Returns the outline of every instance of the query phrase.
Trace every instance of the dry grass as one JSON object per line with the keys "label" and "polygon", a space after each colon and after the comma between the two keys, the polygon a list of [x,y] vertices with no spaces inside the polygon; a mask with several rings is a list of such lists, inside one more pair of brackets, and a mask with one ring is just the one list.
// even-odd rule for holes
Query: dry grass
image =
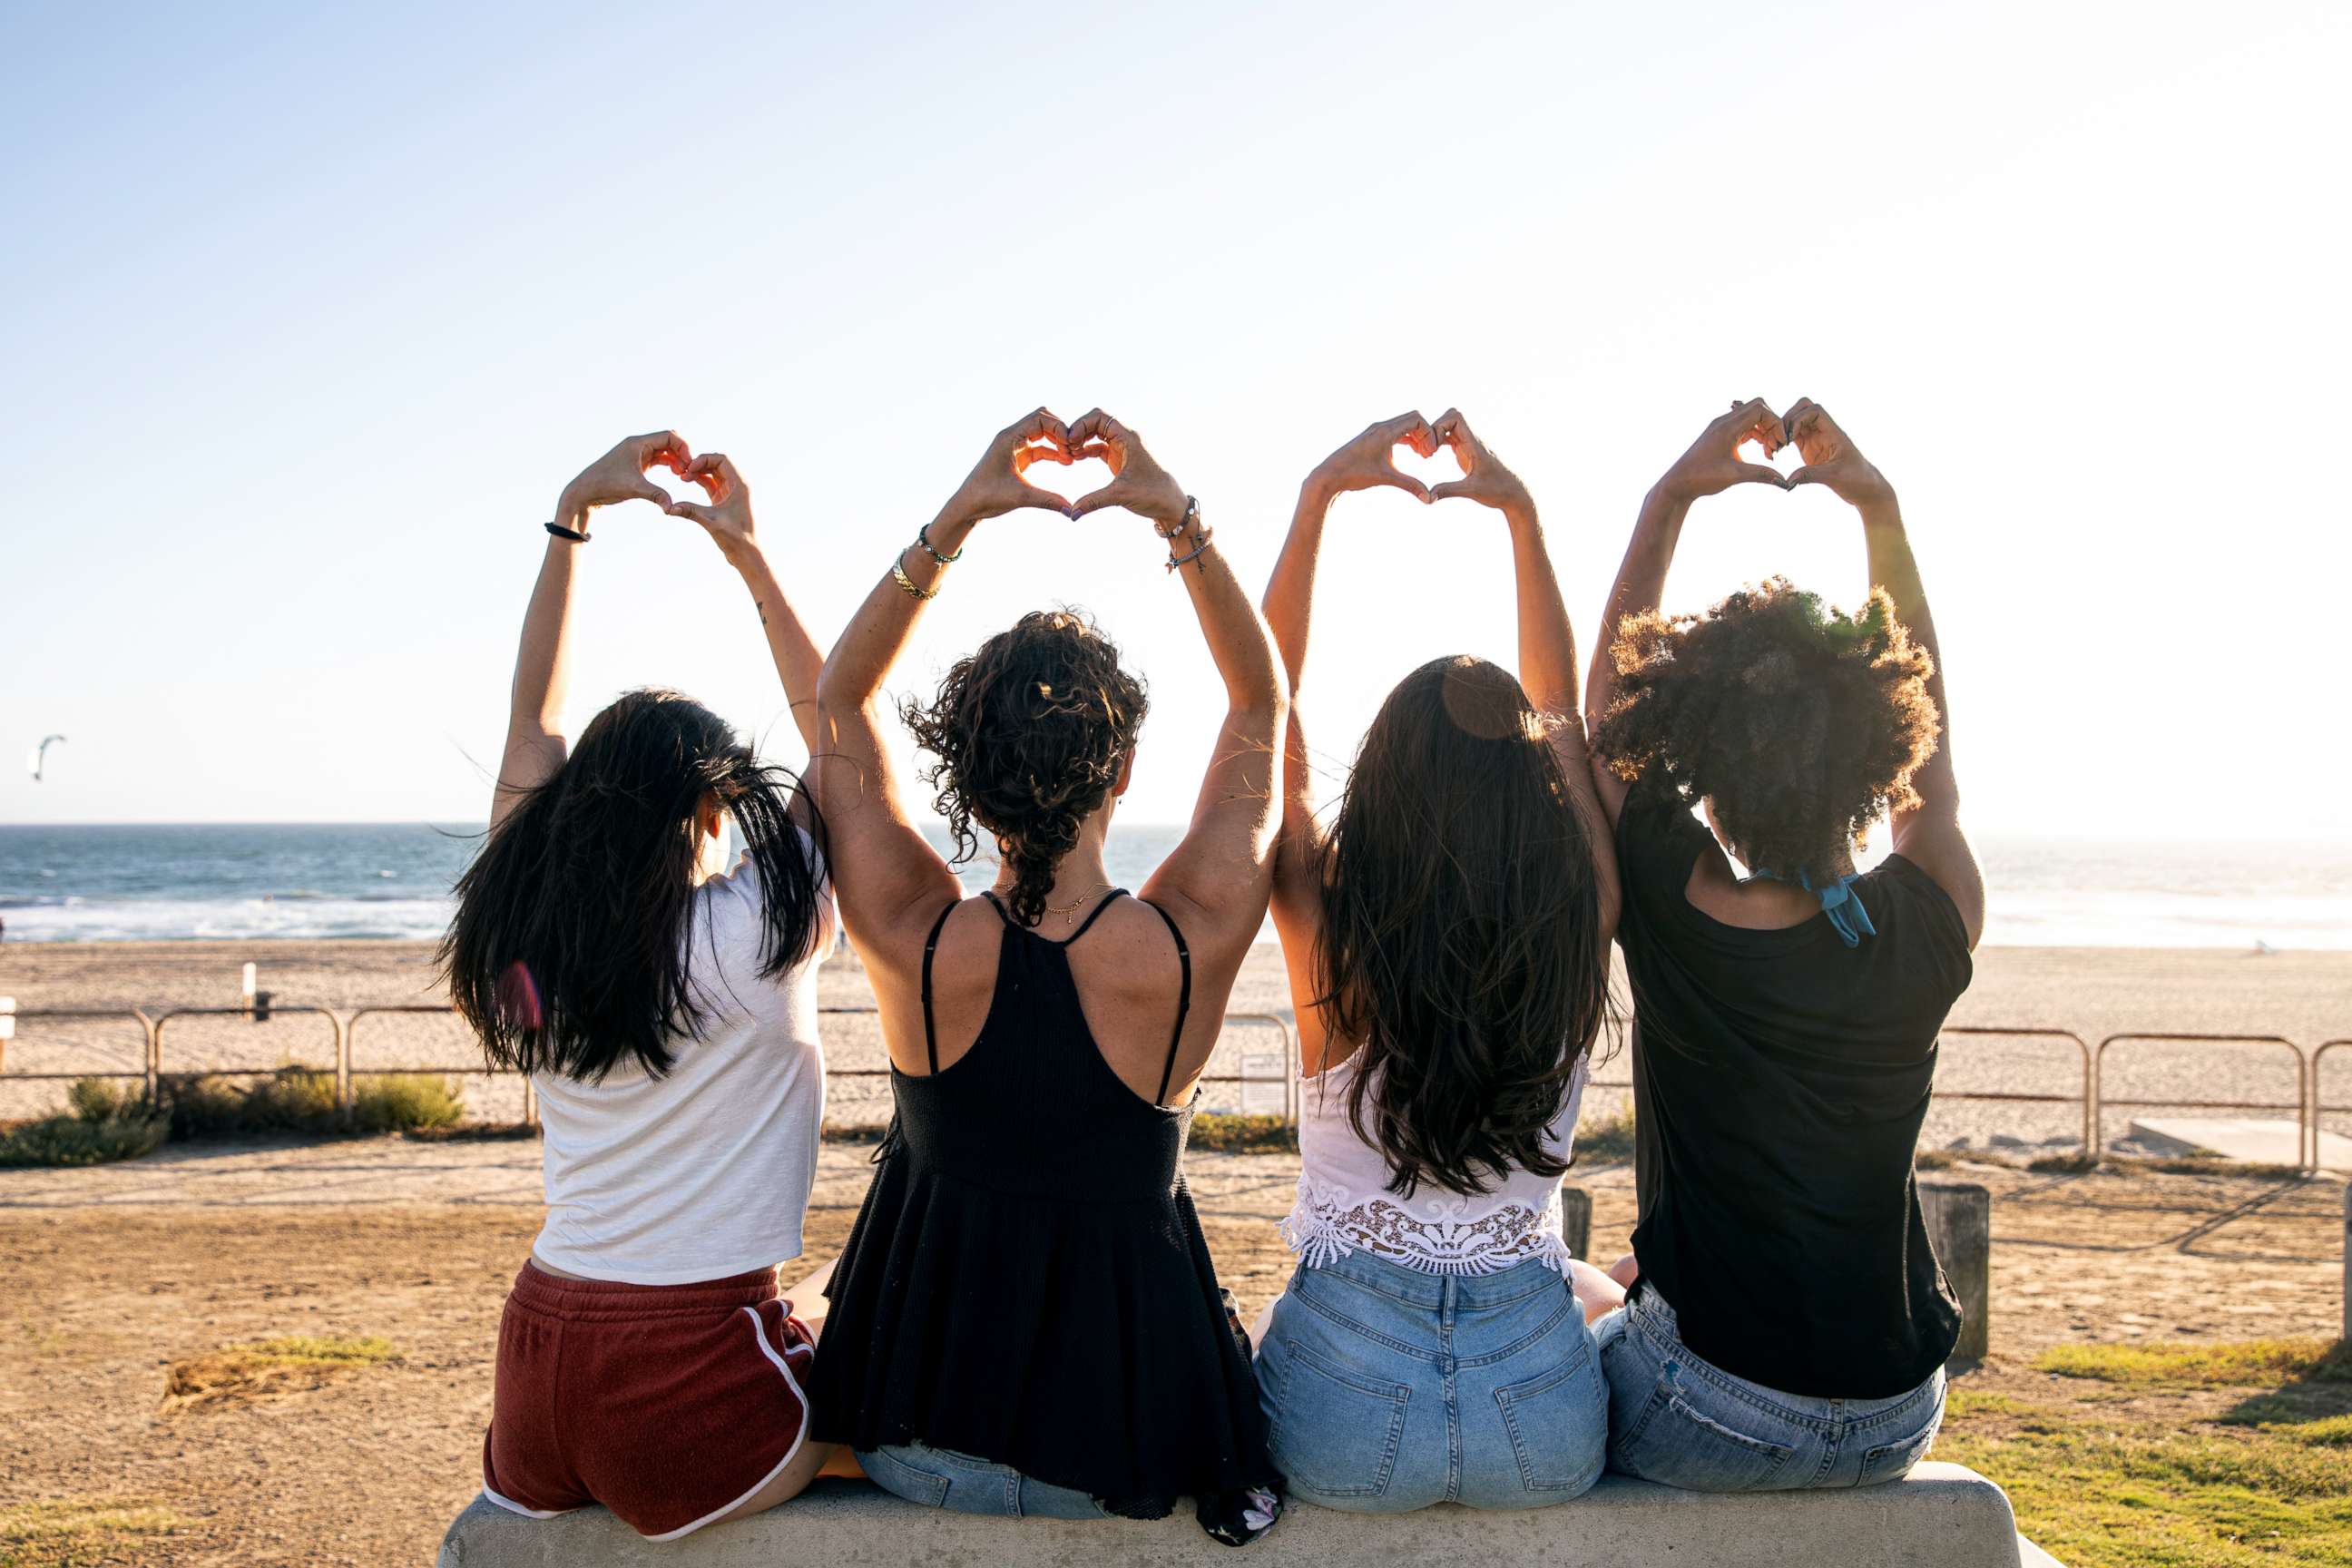
{"label": "dry grass", "polygon": [[0,1507],[0,1568],[79,1568],[119,1561],[126,1549],[134,1549],[142,1540],[174,1533],[181,1521],[168,1510],[133,1500],[107,1496],[26,1501]]}
{"label": "dry grass", "polygon": [[2140,1343],[2062,1344],[2046,1351],[2032,1363],[2036,1369],[2064,1376],[2139,1386],[2249,1386],[2293,1380],[2352,1383],[2352,1351],[2344,1343],[2315,1339],[2276,1339],[2232,1342],[2149,1345]]}
{"label": "dry grass", "polygon": [[170,1365],[163,1408],[172,1410],[275,1397],[308,1391],[365,1368],[397,1361],[397,1352],[389,1342],[378,1337],[351,1338],[297,1336],[230,1346]]}

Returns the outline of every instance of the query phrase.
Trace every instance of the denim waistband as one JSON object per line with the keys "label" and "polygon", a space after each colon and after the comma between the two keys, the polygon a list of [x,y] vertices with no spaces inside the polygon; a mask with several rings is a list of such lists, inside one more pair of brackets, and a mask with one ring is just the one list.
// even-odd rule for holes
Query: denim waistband
{"label": "denim waistband", "polygon": [[551,1274],[527,1261],[514,1281],[510,1301],[525,1310],[564,1320],[617,1322],[732,1311],[778,1298],[781,1289],[772,1267],[722,1279],[667,1286],[571,1279]]}
{"label": "denim waistband", "polygon": [[1558,1291],[1565,1287],[1565,1276],[1540,1258],[1528,1258],[1497,1273],[1476,1275],[1442,1275],[1418,1269],[1359,1249],[1322,1264],[1300,1266],[1302,1275],[1334,1278],[1423,1310],[1437,1310],[1450,1302],[1456,1311],[1488,1309],[1512,1303],[1545,1290]]}
{"label": "denim waistband", "polygon": [[1654,1288],[1643,1282],[1629,1296],[1623,1310],[1630,1325],[1647,1338],[1659,1352],[1678,1358],[1686,1372],[1788,1419],[1822,1426],[1823,1429],[1843,1426],[1864,1426],[1895,1414],[1931,1393],[1942,1374],[1940,1369],[1916,1388],[1884,1397],[1842,1398],[1789,1394],[1734,1374],[1700,1358],[1682,1342],[1676,1311]]}

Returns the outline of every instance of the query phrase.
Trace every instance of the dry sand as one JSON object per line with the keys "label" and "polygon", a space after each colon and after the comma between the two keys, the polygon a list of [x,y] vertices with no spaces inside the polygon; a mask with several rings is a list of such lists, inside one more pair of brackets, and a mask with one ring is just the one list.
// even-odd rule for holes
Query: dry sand
{"label": "dry sand", "polygon": [[[2202,950],[1985,948],[1978,954],[1976,980],[1951,1017],[1953,1026],[2069,1030],[2091,1047],[2118,1032],[2278,1035],[2307,1048],[2352,1034],[2352,952],[2242,953]],[[20,1009],[226,1007],[236,1004],[239,964],[251,959],[278,1004],[352,1009],[443,1005],[429,943],[251,942],[0,945],[0,994],[14,994]],[[2053,1145],[2080,1139],[2083,1053],[2063,1037],[1994,1040],[1948,1034],[1924,1146],[1985,1145],[1996,1138]],[[2287,1108],[2268,1114],[2293,1119],[2297,1073],[2294,1054],[2276,1046],[2117,1044],[2103,1067],[2104,1144],[2124,1137],[2136,1100],[2271,1100]],[[332,1024],[295,1013],[258,1026],[242,1019],[184,1016],[163,1025],[165,1070],[273,1067],[288,1061],[332,1062]],[[143,1047],[140,1026],[123,1019],[67,1024],[25,1018],[5,1060],[7,1072],[137,1070]],[[825,1018],[832,1120],[837,1125],[872,1124],[887,1117],[886,1060],[871,1016],[851,1011]],[[352,1026],[353,1066],[470,1065],[479,1060],[464,1029],[446,1016],[372,1013]],[[1263,1083],[1210,1086],[1213,1109],[1279,1110],[1279,1027],[1235,1020],[1212,1071],[1249,1075]],[[1244,967],[1229,1011],[1290,1018],[1290,1000],[1277,950],[1261,945]],[[872,997],[856,960],[845,952],[825,965],[819,995],[828,1008],[870,1009]],[[2347,1109],[2327,1118],[2333,1130],[2352,1132],[2352,1046],[2327,1058],[2320,1098]],[[474,1114],[504,1121],[520,1110],[514,1080],[470,1079],[466,1092]],[[0,1082],[0,1118],[30,1114],[58,1103],[63,1087]],[[2053,1094],[2074,1103],[1983,1102],[1958,1098],[1975,1091]],[[1603,1115],[1622,1102],[1622,1090],[1596,1087],[1588,1109]],[[1600,1086],[1623,1081],[1621,1058],[1599,1069]]]}

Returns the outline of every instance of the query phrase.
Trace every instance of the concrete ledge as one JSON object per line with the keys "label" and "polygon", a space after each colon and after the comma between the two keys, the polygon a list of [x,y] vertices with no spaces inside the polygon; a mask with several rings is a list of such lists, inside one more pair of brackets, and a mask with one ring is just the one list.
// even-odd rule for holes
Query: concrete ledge
{"label": "concrete ledge", "polygon": [[478,1500],[448,1531],[439,1568],[772,1568],[799,1563],[856,1567],[929,1563],[1084,1568],[1104,1563],[1270,1568],[1451,1563],[1496,1568],[1632,1568],[1649,1563],[1682,1568],[2020,1568],[2024,1561],[2009,1502],[2000,1489],[1965,1467],[1928,1461],[1899,1483],[1841,1491],[1702,1496],[1611,1476],[1583,1499],[1550,1509],[1489,1513],[1447,1505],[1398,1516],[1355,1515],[1295,1503],[1268,1537],[1238,1553],[1202,1534],[1187,1509],[1164,1521],[1082,1522],[982,1518],[918,1508],[864,1482],[821,1481],[805,1496],[749,1521],[709,1528],[677,1543],[647,1543],[599,1508],[537,1522]]}

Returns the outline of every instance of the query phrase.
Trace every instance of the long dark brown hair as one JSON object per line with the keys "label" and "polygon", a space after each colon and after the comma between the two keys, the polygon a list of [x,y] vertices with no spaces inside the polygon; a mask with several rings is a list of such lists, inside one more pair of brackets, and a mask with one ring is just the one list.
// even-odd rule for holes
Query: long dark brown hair
{"label": "long dark brown hair", "polygon": [[822,822],[810,800],[801,802],[814,854],[791,817],[795,782],[785,770],[760,763],[740,735],[707,709],[673,690],[642,689],[618,698],[585,728],[566,762],[499,824],[456,886],[457,910],[439,952],[455,1005],[477,1031],[493,1065],[595,1082],[629,1058],[656,1079],[669,1071],[679,1037],[699,1038],[706,1016],[689,969],[701,805],[712,800],[731,817],[759,878],[761,900],[761,973],[775,974],[810,955],[821,927]]}
{"label": "long dark brown hair", "polygon": [[1591,825],[1577,807],[1542,721],[1513,675],[1484,660],[1456,656],[1423,665],[1392,690],[1366,734],[1323,848],[1318,985],[1334,1033],[1359,1042],[1346,1109],[1357,1133],[1385,1154],[1394,1190],[1410,1197],[1424,1181],[1460,1195],[1484,1192],[1516,1170],[1556,1178],[1568,1165],[1547,1151],[1543,1134],[1560,1115],[1575,1075],[1609,1014],[1608,962]]}
{"label": "long dark brown hair", "polygon": [[929,703],[904,703],[901,716],[919,744],[937,759],[921,775],[936,791],[935,805],[955,842],[959,865],[978,853],[978,827],[991,835],[1016,879],[1008,902],[1013,921],[1033,926],[1042,918],[1059,860],[1076,844],[1082,823],[1111,795],[1135,746],[1149,704],[1144,683],[1121,667],[1118,648],[1077,611],[1031,612],[951,667]]}

